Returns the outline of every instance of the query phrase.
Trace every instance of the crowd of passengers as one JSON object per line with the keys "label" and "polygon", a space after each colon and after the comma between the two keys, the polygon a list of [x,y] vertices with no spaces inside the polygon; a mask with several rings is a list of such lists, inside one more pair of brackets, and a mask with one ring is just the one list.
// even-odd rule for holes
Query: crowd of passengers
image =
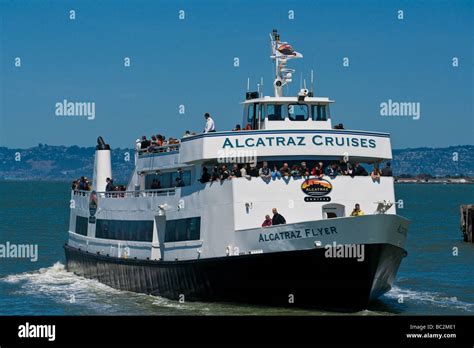
{"label": "crowd of passengers", "polygon": [[[83,176],[81,178],[73,181],[71,187],[73,191],[89,191],[93,188],[90,182],[87,177]],[[107,192],[118,191],[126,191],[126,186],[122,185],[114,185],[113,181],[114,180],[110,178],[106,178],[106,190]]]}
{"label": "crowd of passengers", "polygon": [[268,180],[272,179],[291,178],[297,179],[311,176],[318,177],[328,176],[332,178],[340,175],[347,176],[370,176],[374,181],[379,180],[381,176],[392,176],[392,171],[390,162],[386,163],[384,168],[380,170],[378,163],[374,164],[373,170],[369,173],[360,163],[331,162],[325,167],[323,162],[318,162],[311,168],[308,166],[306,161],[301,162],[300,165],[295,164],[290,167],[287,163],[283,163],[283,166],[279,168],[275,165],[271,169],[266,161],[265,161],[259,169],[256,164],[234,164],[230,166],[225,164],[215,165],[210,173],[208,167],[203,167],[202,171],[202,175],[199,181],[202,183],[243,177],[250,179],[253,177],[260,177]]}

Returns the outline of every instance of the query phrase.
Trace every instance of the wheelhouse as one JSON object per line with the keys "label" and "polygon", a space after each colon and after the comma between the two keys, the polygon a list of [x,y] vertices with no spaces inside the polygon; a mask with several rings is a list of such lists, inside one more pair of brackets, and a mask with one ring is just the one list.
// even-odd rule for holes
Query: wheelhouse
{"label": "wheelhouse", "polygon": [[244,112],[242,126],[243,129],[261,130],[278,129],[331,129],[331,125],[330,104],[334,102],[328,98],[314,97],[299,98],[295,97],[264,97],[260,98],[250,99],[243,102],[244,106]]}

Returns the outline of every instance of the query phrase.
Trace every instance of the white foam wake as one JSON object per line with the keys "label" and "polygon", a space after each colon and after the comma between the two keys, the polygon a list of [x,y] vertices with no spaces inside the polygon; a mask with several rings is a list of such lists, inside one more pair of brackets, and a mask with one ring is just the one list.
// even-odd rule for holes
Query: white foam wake
{"label": "white foam wake", "polygon": [[[425,302],[423,303],[429,304],[435,307],[439,307],[446,308],[453,310],[458,310],[461,312],[467,312],[466,314],[474,312],[474,304],[458,300],[458,298],[454,296],[453,297],[445,296],[441,294],[433,292],[425,291],[417,291],[400,287],[394,286],[391,291],[385,294],[386,297],[399,300],[397,299],[403,298],[403,303],[408,303],[411,301]],[[438,314],[436,313],[423,313],[426,314]]]}

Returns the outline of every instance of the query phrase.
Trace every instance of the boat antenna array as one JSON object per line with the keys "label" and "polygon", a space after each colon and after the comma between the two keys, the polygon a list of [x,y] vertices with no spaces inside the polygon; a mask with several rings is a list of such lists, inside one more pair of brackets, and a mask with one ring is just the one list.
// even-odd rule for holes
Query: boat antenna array
{"label": "boat antenna array", "polygon": [[287,68],[287,61],[290,59],[299,58],[303,58],[302,54],[293,50],[292,46],[286,42],[280,41],[280,36],[275,28],[270,35],[272,53],[271,57],[275,62],[275,73],[274,88],[276,97],[283,97],[283,86],[287,85],[290,82],[292,82],[292,77],[295,70]]}

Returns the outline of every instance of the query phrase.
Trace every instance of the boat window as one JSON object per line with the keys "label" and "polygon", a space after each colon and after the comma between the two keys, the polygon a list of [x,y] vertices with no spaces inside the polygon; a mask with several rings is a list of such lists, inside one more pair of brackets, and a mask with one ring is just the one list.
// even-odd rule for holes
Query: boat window
{"label": "boat window", "polygon": [[325,121],[328,119],[329,115],[329,106],[327,105],[312,105],[312,117],[314,121]]}
{"label": "boat window", "polygon": [[260,104],[260,121],[263,122],[264,122],[265,118],[265,108],[264,110],[265,105],[264,104]]}
{"label": "boat window", "polygon": [[153,227],[154,221],[144,220],[115,220],[97,219],[96,226],[96,238],[120,240],[138,241],[151,242],[153,235]]}
{"label": "boat window", "polygon": [[248,107],[248,117],[247,119],[250,124],[252,124],[253,121],[256,113],[256,109],[255,105],[257,104],[250,104]]}
{"label": "boat window", "polygon": [[88,228],[88,218],[79,216],[76,216],[76,224],[75,233],[85,236],[87,236]]}
{"label": "boat window", "polygon": [[293,121],[304,121],[308,120],[309,116],[308,107],[306,104],[290,104],[289,106],[288,104],[288,109],[289,119]]}
{"label": "boat window", "polygon": [[[156,173],[151,172],[146,174],[145,181],[145,190],[172,188],[177,186],[176,178],[179,176],[177,170],[172,172]],[[185,184],[181,186],[187,186],[191,185],[191,170],[184,170],[182,175],[183,183]]]}
{"label": "boat window", "polygon": [[165,238],[165,242],[172,242],[192,240],[200,240],[200,217],[194,217],[192,218],[186,218],[182,219],[170,220],[166,221]]}
{"label": "boat window", "polygon": [[280,121],[284,120],[285,116],[284,117],[282,105],[278,104],[268,104],[267,107],[267,116],[269,121]]}

